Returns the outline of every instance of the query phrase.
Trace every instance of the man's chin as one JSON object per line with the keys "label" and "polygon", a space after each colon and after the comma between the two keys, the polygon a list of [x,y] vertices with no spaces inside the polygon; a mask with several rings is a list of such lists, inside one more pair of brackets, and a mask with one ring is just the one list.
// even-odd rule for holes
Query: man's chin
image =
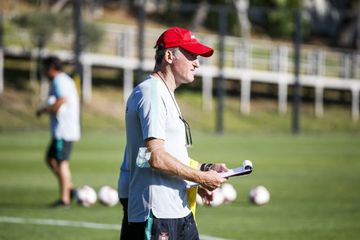
{"label": "man's chin", "polygon": [[195,76],[191,76],[193,77],[190,77],[188,82],[191,83],[195,81]]}

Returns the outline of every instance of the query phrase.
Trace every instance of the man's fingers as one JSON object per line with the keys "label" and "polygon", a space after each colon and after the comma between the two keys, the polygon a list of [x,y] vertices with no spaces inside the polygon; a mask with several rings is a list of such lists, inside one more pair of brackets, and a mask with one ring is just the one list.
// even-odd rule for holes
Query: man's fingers
{"label": "man's fingers", "polygon": [[230,170],[226,167],[226,164],[222,163],[217,163],[213,165],[211,169],[217,172],[221,173],[222,172],[226,172]]}

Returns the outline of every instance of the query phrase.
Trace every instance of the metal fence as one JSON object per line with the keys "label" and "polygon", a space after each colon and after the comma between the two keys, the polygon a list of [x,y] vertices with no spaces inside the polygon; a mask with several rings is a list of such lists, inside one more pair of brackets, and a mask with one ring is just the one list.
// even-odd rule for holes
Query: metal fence
{"label": "metal fence", "polygon": [[[251,82],[273,83],[279,85],[279,112],[286,112],[288,86],[294,83],[294,52],[292,44],[270,40],[259,40],[251,39],[247,40],[231,36],[225,36],[223,75],[226,79],[232,79],[241,81],[241,101],[240,110],[245,113],[250,113]],[[126,98],[133,85],[133,71],[141,67],[146,71],[151,71],[154,64],[154,43],[163,30],[145,26],[144,38],[143,63],[139,59],[139,30],[136,26],[113,24],[99,24],[104,33],[102,43],[98,47],[93,46],[85,51],[82,56],[82,62],[84,66],[83,95],[86,102],[91,100],[91,66],[104,66],[124,69],[124,89]],[[316,46],[303,45],[300,58],[301,64],[301,85],[315,88],[316,115],[323,115],[323,91],[327,88],[350,91],[352,95],[352,118],[356,121],[359,117],[360,65],[360,55],[355,52]],[[213,84],[212,80],[220,75],[219,64],[219,35],[212,33],[195,32],[196,37],[215,49],[214,57],[207,59],[201,59],[202,66],[197,74],[202,77],[204,108],[210,110]],[[5,33],[5,55],[31,53],[36,53],[29,42],[29,34],[25,31],[10,31]],[[46,52],[57,51],[63,58],[72,59],[73,38],[72,34],[65,35],[57,33],[53,37],[47,47]]]}

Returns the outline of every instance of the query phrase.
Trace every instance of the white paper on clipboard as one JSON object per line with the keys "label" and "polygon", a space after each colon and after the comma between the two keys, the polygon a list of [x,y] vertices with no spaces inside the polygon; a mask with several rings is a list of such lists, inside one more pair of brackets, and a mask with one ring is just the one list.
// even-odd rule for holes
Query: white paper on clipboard
{"label": "white paper on clipboard", "polygon": [[222,177],[225,177],[223,178],[238,176],[250,174],[252,172],[252,168],[245,168],[243,166],[236,168],[228,170],[230,171],[220,173]]}

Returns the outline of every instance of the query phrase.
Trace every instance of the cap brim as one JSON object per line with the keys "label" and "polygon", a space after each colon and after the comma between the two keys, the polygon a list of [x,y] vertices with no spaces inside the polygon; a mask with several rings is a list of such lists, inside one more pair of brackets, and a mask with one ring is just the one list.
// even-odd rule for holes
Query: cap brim
{"label": "cap brim", "polygon": [[189,52],[205,57],[211,57],[214,51],[213,49],[204,45],[200,43],[195,43],[191,44],[186,44],[179,46]]}

